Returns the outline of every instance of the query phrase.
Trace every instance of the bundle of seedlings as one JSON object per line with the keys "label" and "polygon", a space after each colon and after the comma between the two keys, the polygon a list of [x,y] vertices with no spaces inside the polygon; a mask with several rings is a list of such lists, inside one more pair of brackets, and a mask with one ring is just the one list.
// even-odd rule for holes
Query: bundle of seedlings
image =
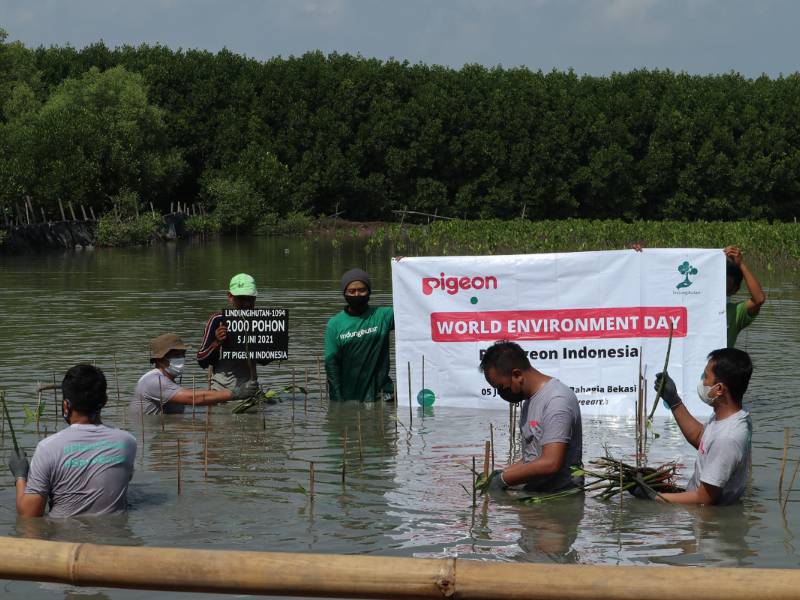
{"label": "bundle of seedlings", "polygon": [[262,404],[273,404],[277,403],[280,394],[298,393],[306,395],[306,389],[302,386],[288,385],[279,391],[269,389],[260,391],[260,392],[248,398],[243,399],[233,404],[232,410],[232,414],[241,414],[246,412],[253,408]]}
{"label": "bundle of seedlings", "polygon": [[671,462],[654,467],[630,465],[614,458],[607,451],[606,456],[589,462],[590,468],[574,468],[571,473],[575,477],[584,477],[586,483],[582,486],[573,487],[562,491],[520,498],[520,502],[526,505],[534,505],[571,496],[580,493],[593,493],[599,500],[607,500],[622,492],[642,489],[645,496],[656,497],[661,493],[672,493],[685,491],[674,483],[677,472],[675,463]]}

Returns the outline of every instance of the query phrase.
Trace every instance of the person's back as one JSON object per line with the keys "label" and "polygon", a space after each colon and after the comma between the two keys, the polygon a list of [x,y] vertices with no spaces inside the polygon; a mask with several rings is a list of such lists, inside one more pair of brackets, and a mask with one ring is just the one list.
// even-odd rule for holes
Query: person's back
{"label": "person's back", "polygon": [[47,498],[51,507],[50,516],[64,518],[83,514],[100,515],[113,514],[126,510],[128,485],[133,473],[137,442],[130,433],[100,424],[74,424],[69,427],[39,442],[32,460],[25,490],[25,494],[38,494]]}

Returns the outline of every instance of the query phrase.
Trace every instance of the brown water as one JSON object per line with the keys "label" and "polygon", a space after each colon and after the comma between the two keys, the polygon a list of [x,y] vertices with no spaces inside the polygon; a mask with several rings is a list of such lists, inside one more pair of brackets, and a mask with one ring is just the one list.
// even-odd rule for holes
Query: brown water
{"label": "brown water", "polygon": [[[273,388],[309,378],[309,393],[238,417],[226,407],[215,408],[210,416],[207,478],[204,474],[205,410],[178,416],[147,419],[130,495],[131,511],[126,518],[16,521],[10,472],[0,472],[0,535],[29,535],[48,539],[134,545],[431,557],[452,556],[519,562],[797,567],[800,561],[795,535],[800,533],[800,491],[792,491],[784,516],[776,498],[785,426],[800,430],[800,418],[794,397],[800,348],[800,287],[795,275],[760,272],[769,299],[755,324],[740,335],[738,345],[752,354],[756,368],[746,400],[754,420],[752,487],[742,506],[694,509],[660,506],[626,497],[622,504],[580,497],[526,508],[510,498],[471,506],[469,463],[475,455],[480,467],[490,422],[494,426],[497,464],[509,461],[508,413],[415,407],[410,428],[408,403],[364,405],[353,403],[329,406],[319,393],[317,366],[325,321],[341,307],[338,276],[350,266],[365,266],[373,276],[373,304],[391,303],[389,253],[366,254],[361,243],[257,238],[137,249],[101,250],[0,258],[0,319],[4,340],[0,348],[0,386],[6,389],[18,434],[30,456],[38,438],[63,426],[50,392],[38,435],[34,423],[23,424],[23,405],[35,406],[34,384],[51,380],[77,361],[95,361],[109,376],[111,397],[104,420],[130,430],[141,440],[141,424],[124,411],[139,376],[147,370],[146,339],[171,329],[196,346],[209,313],[224,306],[226,281],[237,271],[250,272],[259,283],[259,305],[291,309],[290,362],[261,368],[261,381]],[[632,421],[614,418],[587,418],[584,422],[584,460],[602,455],[604,444],[617,456],[630,455],[634,446]],[[0,582],[8,597],[47,598],[89,593],[116,598],[153,597],[151,592],[76,589],[54,584]],[[656,422],[661,437],[651,446],[650,463],[678,458],[683,464],[682,479],[690,477],[694,453],[672,423]],[[192,364],[183,383],[202,385],[205,373]],[[177,438],[181,438],[182,494],[177,493]],[[787,481],[800,454],[797,435],[791,446]],[[309,494],[309,460],[316,464],[313,502]],[[342,482],[343,436],[347,430],[346,479]],[[2,443],[4,457],[12,445],[7,430]],[[115,355],[121,400],[116,398]]]}

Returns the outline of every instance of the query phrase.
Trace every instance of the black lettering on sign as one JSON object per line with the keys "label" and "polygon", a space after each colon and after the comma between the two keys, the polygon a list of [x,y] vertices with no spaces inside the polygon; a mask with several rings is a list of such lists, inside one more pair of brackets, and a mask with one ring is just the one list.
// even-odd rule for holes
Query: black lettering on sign
{"label": "black lettering on sign", "polygon": [[288,327],[289,315],[287,309],[253,308],[255,309],[228,309],[223,312],[223,321],[228,329],[228,334],[222,346],[222,358],[261,361],[288,360]]}

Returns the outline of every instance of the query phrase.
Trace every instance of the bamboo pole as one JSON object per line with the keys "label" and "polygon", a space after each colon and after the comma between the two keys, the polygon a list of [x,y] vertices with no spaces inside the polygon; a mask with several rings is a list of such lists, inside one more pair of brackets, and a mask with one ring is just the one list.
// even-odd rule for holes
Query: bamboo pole
{"label": "bamboo pole", "polygon": [[313,502],[314,495],[315,473],[314,463],[312,460],[309,464],[309,493],[311,501]]}
{"label": "bamboo pole", "polygon": [[304,399],[304,412],[308,413],[307,412],[308,402],[308,387],[309,383],[308,374],[308,370],[306,367],[304,370],[305,374],[305,378]]}
{"label": "bamboo pole", "polygon": [[165,417],[164,419],[165,407],[163,397],[163,391],[162,387],[161,374],[159,374],[159,390],[160,412],[160,416],[161,428],[162,434],[165,430]]}
{"label": "bamboo pole", "polygon": [[790,494],[794,485],[798,471],[800,468],[800,458],[796,462],[792,477],[789,484],[789,487],[783,500],[782,507],[782,513],[786,514],[785,513]]}
{"label": "bamboo pole", "polygon": [[485,441],[485,448],[484,461],[483,472],[484,478],[488,477],[489,473],[490,461],[490,441]]}
{"label": "bamboo pole", "polygon": [[192,420],[193,426],[195,423],[196,399],[196,385],[195,376],[193,373],[192,378]]}
{"label": "bamboo pole", "polygon": [[477,492],[476,483],[476,460],[474,456],[472,458],[472,506],[473,510],[477,505],[476,498],[476,490]]}
{"label": "bamboo pole", "polygon": [[55,421],[54,430],[57,431],[58,429],[58,424],[60,416],[60,407],[58,401],[58,387],[56,381],[56,375],[53,371],[53,388],[55,416]]}
{"label": "bamboo pole", "polygon": [[673,337],[673,326],[670,322],[670,328],[668,344],[665,359],[664,366],[662,370],[662,378],[651,410],[648,417],[648,421],[652,422],[652,420],[660,399],[662,395],[667,373]]}
{"label": "bamboo pole", "polygon": [[[0,539],[0,577],[5,579],[54,582],[75,586],[126,588],[149,590],[310,597],[390,598],[447,598],[508,600],[526,598],[553,600],[584,600],[655,599],[673,596],[678,589],[698,600],[751,600],[756,589],[760,600],[787,600],[796,598],[800,580],[800,571],[795,569],[723,568],[682,569],[658,567],[509,563],[451,558],[428,559],[355,555],[328,555],[301,553],[277,553],[129,546],[110,546],[6,537]],[[536,590],[530,590],[530,581],[537,581]],[[116,564],[125,565],[125,569],[108,568]]]}
{"label": "bamboo pole", "polygon": [[18,443],[10,416],[7,406],[5,390],[0,390],[0,397],[2,400],[2,405],[5,417],[5,418],[8,423],[9,430],[12,438],[12,442],[16,453],[19,454],[19,447]]}
{"label": "bamboo pole", "polygon": [[[0,419],[0,423],[2,423],[0,431],[0,437],[4,448],[5,432],[5,422],[6,422],[5,418]],[[0,389],[0,400],[2,403],[3,407],[5,407],[5,390]]]}

